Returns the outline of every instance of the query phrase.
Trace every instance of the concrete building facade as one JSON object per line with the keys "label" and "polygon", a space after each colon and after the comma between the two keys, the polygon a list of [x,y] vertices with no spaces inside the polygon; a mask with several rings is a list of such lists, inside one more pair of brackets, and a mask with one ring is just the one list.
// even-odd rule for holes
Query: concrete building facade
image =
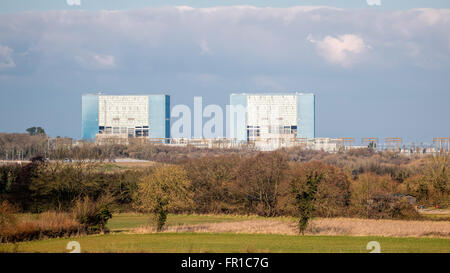
{"label": "concrete building facade", "polygon": [[170,138],[170,96],[166,95],[115,95],[93,94],[86,94],[82,96],[82,139],[87,140],[95,140],[97,135],[104,139],[109,137],[114,138],[155,138],[166,139]]}

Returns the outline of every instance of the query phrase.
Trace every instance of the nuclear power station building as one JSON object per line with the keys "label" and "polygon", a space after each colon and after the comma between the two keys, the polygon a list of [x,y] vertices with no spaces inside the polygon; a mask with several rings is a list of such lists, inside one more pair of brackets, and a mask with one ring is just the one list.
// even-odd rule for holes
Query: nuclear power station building
{"label": "nuclear power station building", "polygon": [[242,93],[242,94],[230,94],[230,105],[236,109],[242,107],[246,109],[246,114],[244,117],[232,116],[230,132],[238,141],[246,141],[254,144],[263,149],[275,149],[281,147],[293,146],[302,142],[306,144],[307,141],[315,138],[315,95],[310,93],[262,93],[252,94]]}
{"label": "nuclear power station building", "polygon": [[[316,145],[313,141],[315,137],[315,95],[308,93],[251,93],[231,94],[226,120],[223,124],[228,125],[226,136],[219,136],[211,139],[187,137],[171,139],[170,116],[170,95],[120,95],[86,94],[82,96],[82,140],[95,140],[97,144],[128,144],[131,140],[144,141],[175,145],[191,145],[201,147],[219,147],[238,148],[244,146],[250,146],[263,150],[272,150],[284,147]],[[187,129],[191,127],[189,116],[183,117],[188,119]]]}
{"label": "nuclear power station building", "polygon": [[92,94],[86,94],[82,96],[82,139],[86,140],[111,139],[147,138],[160,139],[166,139],[170,138],[170,96],[166,95],[114,95]]}

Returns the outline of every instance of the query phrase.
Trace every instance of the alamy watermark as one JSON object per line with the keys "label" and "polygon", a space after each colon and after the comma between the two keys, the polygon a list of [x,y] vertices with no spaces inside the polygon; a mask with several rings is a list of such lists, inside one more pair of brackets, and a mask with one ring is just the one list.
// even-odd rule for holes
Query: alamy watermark
{"label": "alamy watermark", "polygon": [[367,251],[368,250],[371,250],[370,253],[381,253],[381,246],[379,242],[375,241],[370,241],[366,246]]}
{"label": "alamy watermark", "polygon": [[381,6],[381,0],[366,0],[367,4],[370,6]]}
{"label": "alamy watermark", "polygon": [[81,4],[81,0],[66,0],[67,5],[72,6],[80,6]]}
{"label": "alamy watermark", "polygon": [[68,253],[81,253],[81,246],[79,242],[77,241],[71,241],[67,243],[66,248],[68,250],[72,250]]}
{"label": "alamy watermark", "polygon": [[202,97],[194,97],[194,107],[193,112],[188,105],[175,105],[171,111],[171,118],[175,119],[171,126],[171,135],[173,139],[182,138],[191,138],[191,134],[196,139],[204,138],[209,139],[228,137],[229,138],[241,138],[247,136],[241,136],[240,134],[247,131],[246,124],[246,120],[248,113],[254,113],[256,117],[260,117],[264,116],[264,118],[260,118],[264,123],[273,128],[279,128],[282,124],[281,111],[281,107],[277,105],[271,105],[270,110],[262,109],[255,105],[250,105],[246,106],[238,104],[234,105],[226,105],[225,111],[218,105],[207,105],[203,108],[203,101]]}

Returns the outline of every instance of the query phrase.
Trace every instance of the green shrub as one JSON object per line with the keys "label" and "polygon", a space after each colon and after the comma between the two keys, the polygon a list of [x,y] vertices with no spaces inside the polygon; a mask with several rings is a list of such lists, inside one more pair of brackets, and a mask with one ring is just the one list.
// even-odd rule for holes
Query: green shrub
{"label": "green shrub", "polygon": [[293,196],[294,204],[296,207],[300,218],[298,224],[299,229],[299,233],[303,234],[306,229],[308,225],[309,220],[313,217],[314,207],[314,202],[316,199],[316,195],[318,188],[318,184],[322,178],[322,174],[319,174],[315,171],[308,174],[304,177],[299,177],[291,181],[291,188]]}
{"label": "green shrub", "polygon": [[142,178],[140,183],[138,185],[138,190],[136,194],[135,206],[139,210],[152,213],[155,219],[157,231],[162,231],[162,230],[166,222],[168,211],[181,211],[192,206],[192,192],[189,191],[190,183],[186,170],[178,166],[173,165],[161,166],[154,169],[154,172],[150,175]]}
{"label": "green shrub", "polygon": [[113,217],[109,209],[110,204],[113,202],[113,198],[109,195],[103,195],[95,201],[87,196],[77,199],[75,203],[74,207],[72,211],[75,218],[83,225],[90,230],[103,232],[108,231],[106,228],[107,221]]}

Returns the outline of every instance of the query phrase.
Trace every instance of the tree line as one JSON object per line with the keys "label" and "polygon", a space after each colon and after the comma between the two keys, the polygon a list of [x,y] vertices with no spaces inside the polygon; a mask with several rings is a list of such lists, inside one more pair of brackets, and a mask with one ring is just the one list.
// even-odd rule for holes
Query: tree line
{"label": "tree line", "polygon": [[[84,162],[64,163],[35,160],[31,163],[22,165],[14,164],[0,166],[0,198],[8,201],[24,212],[41,212],[49,210],[69,210],[76,200],[86,196],[95,200],[107,194],[113,197],[113,207],[119,211],[144,210],[142,199],[143,191],[159,192],[154,185],[168,183],[160,177],[172,172],[179,174],[174,181],[186,181],[185,201],[178,206],[169,207],[168,212],[244,214],[255,214],[264,216],[297,215],[301,201],[298,196],[305,193],[314,194],[312,207],[315,216],[328,217],[344,216],[349,217],[380,218],[412,218],[417,217],[415,206],[429,206],[448,207],[450,198],[449,169],[448,156],[441,156],[422,158],[416,160],[399,158],[394,155],[372,154],[323,154],[299,153],[293,157],[293,152],[278,151],[257,153],[245,155],[238,154],[206,156],[186,159],[175,164],[157,163],[155,167],[108,171],[103,163]],[[144,183],[150,184],[148,190],[142,190]],[[178,184],[164,186],[169,188]],[[312,180],[317,182],[312,186]]]}

